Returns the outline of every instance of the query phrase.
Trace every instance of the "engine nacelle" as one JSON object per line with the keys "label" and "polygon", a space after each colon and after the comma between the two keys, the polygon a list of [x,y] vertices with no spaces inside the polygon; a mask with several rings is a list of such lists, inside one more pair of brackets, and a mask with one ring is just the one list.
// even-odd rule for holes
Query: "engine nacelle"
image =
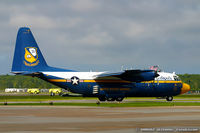
{"label": "engine nacelle", "polygon": [[143,81],[149,81],[153,80],[160,75],[155,71],[150,71],[148,72],[144,72],[140,74],[140,80]]}
{"label": "engine nacelle", "polygon": [[154,78],[159,76],[159,75],[156,71],[152,70],[126,70],[125,73],[122,74],[118,76],[120,78],[124,80],[130,81],[133,82],[139,82],[146,81],[150,81],[156,79]]}

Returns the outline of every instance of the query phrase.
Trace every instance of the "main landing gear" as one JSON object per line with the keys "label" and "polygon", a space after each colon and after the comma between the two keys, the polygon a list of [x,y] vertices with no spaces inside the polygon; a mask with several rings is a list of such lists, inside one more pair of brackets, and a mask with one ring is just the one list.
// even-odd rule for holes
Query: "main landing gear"
{"label": "main landing gear", "polygon": [[168,101],[172,101],[173,99],[173,97],[171,96],[167,96],[166,99]]}
{"label": "main landing gear", "polygon": [[124,98],[125,97],[115,97],[117,98],[111,97],[105,97],[101,96],[103,97],[99,97],[97,98],[101,101],[117,101],[121,102]]}
{"label": "main landing gear", "polygon": [[[100,96],[102,97],[98,97],[99,101],[116,101],[120,102],[123,101],[124,97],[110,97]],[[167,96],[165,97],[167,101],[172,101],[173,100],[173,96]],[[163,96],[163,98],[164,98],[164,97]]]}

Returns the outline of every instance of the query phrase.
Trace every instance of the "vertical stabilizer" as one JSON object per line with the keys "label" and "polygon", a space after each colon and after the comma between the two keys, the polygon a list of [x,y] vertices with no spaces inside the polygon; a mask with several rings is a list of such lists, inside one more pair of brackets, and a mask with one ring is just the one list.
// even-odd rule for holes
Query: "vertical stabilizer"
{"label": "vertical stabilizer", "polygon": [[48,66],[37,44],[30,29],[26,27],[23,27],[19,29],[17,36],[15,50],[13,61],[12,70],[13,73],[30,72],[35,72],[45,70]]}

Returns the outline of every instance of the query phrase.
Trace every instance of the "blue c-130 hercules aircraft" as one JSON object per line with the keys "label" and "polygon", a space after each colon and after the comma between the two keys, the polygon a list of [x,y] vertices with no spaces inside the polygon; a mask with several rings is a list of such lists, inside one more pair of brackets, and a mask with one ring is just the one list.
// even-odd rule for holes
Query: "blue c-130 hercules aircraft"
{"label": "blue c-130 hercules aircraft", "polygon": [[120,72],[115,73],[103,72],[82,72],[66,69],[57,68],[48,66],[36,42],[30,29],[26,27],[22,27],[18,31],[13,61],[12,68],[12,73],[20,75],[30,76],[37,77],[53,84],[57,86],[68,90],[74,93],[78,93],[84,96],[93,97],[98,97],[100,101],[122,101],[126,97],[165,97],[167,101],[172,101],[174,96],[190,91],[190,86],[187,84],[182,82],[176,74],[174,73],[159,72],[154,70],[127,70]]}

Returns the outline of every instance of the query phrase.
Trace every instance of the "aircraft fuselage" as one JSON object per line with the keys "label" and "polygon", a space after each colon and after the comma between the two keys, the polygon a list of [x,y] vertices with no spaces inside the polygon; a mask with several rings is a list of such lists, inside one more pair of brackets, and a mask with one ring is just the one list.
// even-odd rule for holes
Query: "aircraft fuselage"
{"label": "aircraft fuselage", "polygon": [[177,75],[173,73],[170,73],[160,72],[158,77],[151,81],[137,82],[133,82],[122,80],[118,78],[108,77],[109,78],[96,79],[96,77],[100,74],[105,73],[103,72],[43,72],[43,76],[42,79],[43,79],[62,88],[68,89],[70,91],[76,93],[82,94],[83,96],[100,97],[110,97],[115,98],[120,97],[124,98],[125,97],[162,97],[175,96],[185,92],[189,91],[189,86],[181,81]]}

